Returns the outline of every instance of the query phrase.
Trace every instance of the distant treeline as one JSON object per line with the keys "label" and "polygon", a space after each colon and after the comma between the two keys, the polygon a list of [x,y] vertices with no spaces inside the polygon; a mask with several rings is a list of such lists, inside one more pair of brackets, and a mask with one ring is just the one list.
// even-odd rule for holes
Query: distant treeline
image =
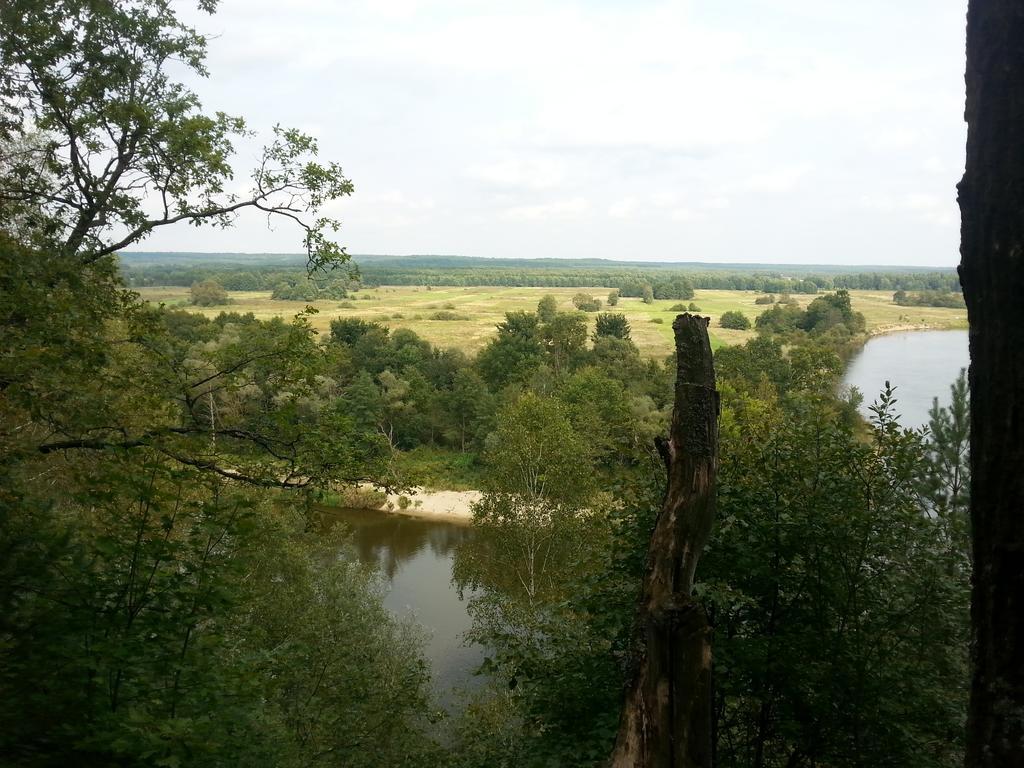
{"label": "distant treeline", "polygon": [[122,266],[122,272],[131,287],[160,286],[190,286],[212,280],[228,291],[272,291],[272,298],[286,300],[314,301],[320,299],[344,299],[349,291],[358,289],[361,285],[359,279],[342,272],[324,274],[309,278],[303,268],[253,268],[224,264],[205,266]]}
{"label": "distant treeline", "polygon": [[[364,285],[415,285],[572,287],[585,286],[617,288],[623,296],[638,296],[643,294],[637,286],[652,284],[658,299],[658,285],[683,281],[698,289],[741,290],[776,293],[798,293],[811,294],[840,288],[864,290],[915,290],[960,291],[956,272],[870,272],[830,275],[816,273],[793,278],[780,272],[666,270],[662,269],[567,269],[561,268],[508,270],[483,267],[439,270],[375,265],[366,265],[361,269]],[[663,298],[689,298],[685,296],[666,296]]]}
{"label": "distant treeline", "polygon": [[199,281],[213,279],[230,291],[276,290],[289,285],[288,297],[315,298],[315,293],[342,287],[349,289],[382,285],[552,287],[602,287],[619,290],[621,296],[642,296],[645,285],[652,286],[655,298],[673,299],[690,298],[689,289],[743,290],[770,293],[794,293],[811,294],[835,289],[949,292],[960,292],[958,277],[954,271],[916,272],[860,272],[845,274],[809,274],[794,278],[780,272],[722,271],[701,271],[604,267],[584,269],[557,267],[504,269],[491,267],[481,259],[476,267],[436,268],[370,262],[360,266],[360,277],[351,280],[347,275],[329,275],[317,279],[318,291],[305,290],[307,280],[301,268],[263,268],[224,264],[207,266],[185,265],[124,265],[123,270],[130,285],[138,287],[160,285],[190,286]]}

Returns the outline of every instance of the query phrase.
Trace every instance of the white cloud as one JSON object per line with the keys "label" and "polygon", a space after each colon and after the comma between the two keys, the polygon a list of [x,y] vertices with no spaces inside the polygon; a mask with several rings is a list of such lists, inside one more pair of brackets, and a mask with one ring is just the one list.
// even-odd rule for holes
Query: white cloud
{"label": "white cloud", "polygon": [[467,177],[498,188],[518,188],[534,190],[549,189],[556,186],[565,178],[565,163],[557,159],[516,157],[508,158],[492,163],[471,166],[466,172]]}
{"label": "white cloud", "polygon": [[639,207],[639,201],[635,198],[631,197],[627,197],[614,202],[609,206],[607,212],[610,217],[614,218],[623,219],[632,217],[637,211]]}
{"label": "white cloud", "polygon": [[510,207],[504,211],[504,217],[510,219],[521,220],[571,219],[579,217],[588,211],[590,207],[589,203],[585,198],[577,197],[569,199],[557,200],[539,204]]}
{"label": "white cloud", "polygon": [[657,208],[666,208],[671,207],[677,204],[679,197],[677,193],[670,191],[661,191],[650,194],[649,198],[651,205]]}
{"label": "white cloud", "polygon": [[896,195],[883,194],[863,197],[860,202],[861,208],[898,216],[910,215],[917,219],[948,229],[958,227],[960,222],[959,211],[955,199],[952,195],[944,197],[929,193],[915,192]]}
{"label": "white cloud", "polygon": [[688,208],[677,208],[670,212],[670,218],[674,221],[692,221],[703,215]]}
{"label": "white cloud", "polygon": [[868,137],[868,146],[876,150],[902,150],[912,148],[920,142],[920,131],[905,127],[886,127]]}
{"label": "white cloud", "polygon": [[785,192],[794,189],[802,178],[806,175],[809,170],[807,166],[792,166],[752,175],[743,180],[740,186],[747,190],[769,192]]}
{"label": "white cloud", "polygon": [[700,204],[701,208],[705,210],[725,210],[731,207],[731,202],[727,197],[721,196],[712,196],[701,201]]}

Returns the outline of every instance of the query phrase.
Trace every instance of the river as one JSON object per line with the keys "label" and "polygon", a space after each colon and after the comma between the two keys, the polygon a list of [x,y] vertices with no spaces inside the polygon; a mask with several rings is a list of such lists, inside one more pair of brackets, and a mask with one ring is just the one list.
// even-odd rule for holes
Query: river
{"label": "river", "polygon": [[388,587],[384,606],[397,616],[414,618],[429,634],[424,650],[432,667],[434,688],[442,704],[449,705],[454,701],[454,689],[474,686],[473,672],[483,659],[483,649],[477,645],[466,646],[461,638],[471,625],[464,601],[460,600],[451,580],[454,553],[459,544],[473,533],[470,527],[440,520],[415,518],[378,511],[334,508],[330,510],[331,518],[349,526],[360,562],[378,568]]}
{"label": "river", "polygon": [[910,331],[879,336],[869,339],[863,349],[850,363],[843,379],[843,385],[856,387],[865,398],[859,409],[865,417],[871,416],[868,408],[877,398],[887,380],[895,387],[896,411],[901,415],[900,424],[909,427],[919,427],[928,424],[928,412],[935,397],[939,398],[940,404],[947,405],[950,397],[949,388],[958,375],[960,370],[968,366],[968,332],[964,330],[948,331]]}

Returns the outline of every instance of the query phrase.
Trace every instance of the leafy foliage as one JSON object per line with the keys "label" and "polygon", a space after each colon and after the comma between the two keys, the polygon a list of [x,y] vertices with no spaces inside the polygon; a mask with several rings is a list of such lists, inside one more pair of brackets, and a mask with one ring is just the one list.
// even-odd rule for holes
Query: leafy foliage
{"label": "leafy foliage", "polygon": [[925,306],[936,307],[965,308],[965,301],[961,292],[928,290],[912,293],[900,289],[893,294],[893,303],[902,306]]}
{"label": "leafy foliage", "polygon": [[611,337],[626,340],[630,340],[630,327],[625,315],[616,313],[603,313],[597,316],[596,321],[594,335],[595,339],[599,337]]}
{"label": "leafy foliage", "polygon": [[[316,140],[298,131],[275,126],[272,140],[264,149],[246,196],[227,191],[234,141],[249,134],[243,120],[222,113],[204,114],[197,96],[171,77],[176,66],[204,76],[205,38],[176,17],[170,5],[154,0],[96,4],[83,0],[15,0],[0,8],[0,213],[24,242],[89,263],[141,240],[156,228],[177,223],[228,225],[239,210],[252,209],[289,220],[300,227],[310,270],[342,263],[348,256],[330,237],[339,224],[320,212],[324,205],[353,191],[337,163],[318,164]],[[144,206],[144,191],[159,205],[155,215]],[[216,3],[202,0],[199,9],[211,13]]]}
{"label": "leafy foliage", "polygon": [[600,310],[601,306],[601,301],[589,294],[580,292],[573,297],[573,305],[581,311],[588,312],[596,312]]}
{"label": "leafy foliage", "polygon": [[[841,369],[840,355],[821,340],[785,350],[777,340],[764,335],[743,346],[719,349],[715,357],[723,399],[719,521],[701,565],[699,592],[716,627],[716,752],[721,766],[861,765],[864,760],[887,765],[954,765],[961,759],[966,691],[967,578],[970,566],[956,514],[934,514],[956,484],[963,428],[938,430],[944,437],[928,440],[919,432],[901,429],[891,414],[892,392],[882,393],[866,440],[854,414],[832,394]],[[536,540],[539,530],[554,536],[556,517],[493,497],[478,512],[479,540],[459,554],[462,585],[475,588],[474,635],[491,650],[485,669],[494,681],[494,691],[465,713],[470,724],[493,706],[506,712],[503,728],[489,732],[525,765],[600,765],[607,759],[616,725],[632,641],[631,624],[654,510],[660,505],[660,467],[638,462],[616,489],[611,509],[592,502],[585,533],[577,532],[578,517],[557,520],[563,536],[556,577],[544,582],[546,589],[525,590],[522,570],[497,543]],[[575,431],[595,435],[585,405],[616,400],[586,369],[575,374],[564,395]],[[480,734],[468,754],[493,754],[497,744]],[[616,423],[613,411],[595,418]]]}
{"label": "leafy foliage", "polygon": [[959,763],[965,703],[967,564],[963,556],[949,557],[947,531],[923,509],[916,485],[924,460],[919,434],[901,429],[890,414],[891,395],[884,394],[877,407],[870,445],[859,442],[846,427],[805,404],[797,414],[768,410],[755,401],[744,402],[724,420],[719,525],[702,563],[702,591],[715,624],[718,753],[724,765],[792,765],[796,761],[842,765],[890,761],[903,765],[953,765]]}
{"label": "leafy foliage", "polygon": [[211,306],[229,304],[229,299],[227,293],[220,284],[212,280],[206,280],[201,282],[195,283],[191,286],[190,295],[191,303],[198,306]]}
{"label": "leafy foliage", "polygon": [[736,310],[732,310],[723,313],[719,321],[719,325],[724,328],[739,330],[748,330],[751,326],[751,322],[743,312]]}

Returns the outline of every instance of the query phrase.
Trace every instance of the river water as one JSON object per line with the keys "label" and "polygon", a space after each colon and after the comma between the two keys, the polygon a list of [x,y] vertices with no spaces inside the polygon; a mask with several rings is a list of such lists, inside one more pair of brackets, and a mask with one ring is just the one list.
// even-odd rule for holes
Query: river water
{"label": "river water", "polygon": [[438,520],[416,518],[377,511],[334,508],[329,511],[331,519],[345,524],[350,529],[359,560],[378,569],[389,589],[383,603],[385,607],[400,618],[412,617],[428,632],[428,639],[424,651],[432,666],[434,688],[443,704],[451,704],[454,689],[474,686],[473,672],[483,659],[483,649],[477,645],[465,645],[463,635],[472,625],[463,602],[451,582],[454,553],[459,544],[472,534],[471,527]]}
{"label": "river water", "polygon": [[887,380],[895,387],[896,411],[901,414],[900,423],[908,427],[919,427],[928,424],[928,412],[935,397],[939,398],[940,404],[948,405],[950,397],[949,388],[963,368],[968,366],[968,331],[910,331],[874,337],[867,342],[861,352],[850,362],[843,380],[843,385],[856,387],[865,398],[859,410],[866,417],[870,416],[868,408],[877,398]]}

